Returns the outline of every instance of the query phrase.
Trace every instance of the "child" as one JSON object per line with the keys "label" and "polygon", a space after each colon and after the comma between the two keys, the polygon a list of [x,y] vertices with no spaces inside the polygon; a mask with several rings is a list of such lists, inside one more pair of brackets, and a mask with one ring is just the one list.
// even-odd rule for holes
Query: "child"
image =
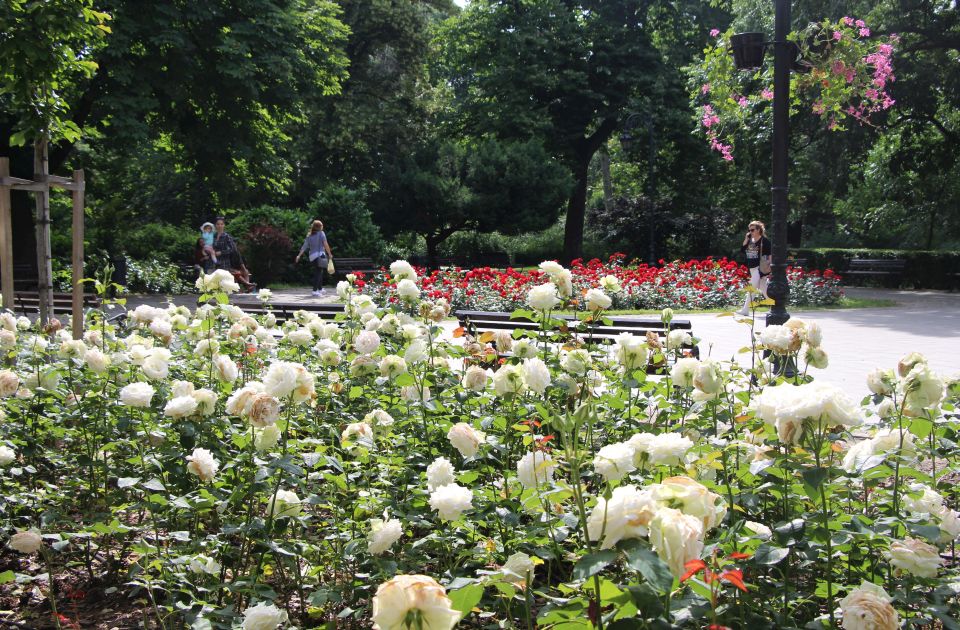
{"label": "child", "polygon": [[210,259],[215,266],[218,263],[216,253],[213,247],[214,239],[214,226],[211,222],[206,222],[201,225],[201,236],[203,243],[203,251]]}

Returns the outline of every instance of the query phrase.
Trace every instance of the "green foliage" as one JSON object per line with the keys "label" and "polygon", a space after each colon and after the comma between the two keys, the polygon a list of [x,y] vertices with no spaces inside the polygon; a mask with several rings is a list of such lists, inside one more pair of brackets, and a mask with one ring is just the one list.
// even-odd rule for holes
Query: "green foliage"
{"label": "green foliage", "polygon": [[178,265],[162,259],[152,257],[141,260],[137,260],[127,257],[127,290],[133,293],[169,294],[174,295],[190,291],[193,287],[181,278],[181,269]]}
{"label": "green foliage", "polygon": [[159,259],[171,262],[192,263],[195,245],[200,235],[199,226],[178,226],[162,223],[147,223],[140,225],[134,224],[125,230],[121,230],[114,253],[125,253],[130,257],[137,260]]}
{"label": "green foliage", "polygon": [[[374,222],[367,202],[368,194],[366,190],[354,190],[342,185],[330,184],[322,189],[307,205],[307,211],[312,219],[323,220],[325,232],[335,256],[361,256],[381,260],[383,252],[383,239],[379,228]],[[299,248],[300,241],[298,235],[293,239]]]}

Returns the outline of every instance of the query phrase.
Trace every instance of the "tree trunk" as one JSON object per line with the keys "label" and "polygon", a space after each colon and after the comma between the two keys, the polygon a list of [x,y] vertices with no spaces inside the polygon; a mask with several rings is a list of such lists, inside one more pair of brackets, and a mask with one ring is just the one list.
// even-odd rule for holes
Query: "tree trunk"
{"label": "tree trunk", "polygon": [[613,188],[610,167],[610,157],[607,145],[604,145],[600,152],[600,163],[603,185],[603,198],[605,211],[609,214],[613,212]]}
{"label": "tree trunk", "polygon": [[589,165],[592,154],[578,156],[578,160],[574,167],[573,172],[575,179],[575,185],[568,204],[565,226],[564,245],[564,262],[568,264],[573,260],[582,257],[582,249],[587,191]]}

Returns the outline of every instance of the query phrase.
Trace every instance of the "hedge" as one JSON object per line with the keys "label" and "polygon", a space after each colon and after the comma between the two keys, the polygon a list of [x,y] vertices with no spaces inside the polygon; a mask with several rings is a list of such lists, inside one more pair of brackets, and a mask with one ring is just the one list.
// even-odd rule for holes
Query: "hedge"
{"label": "hedge", "polygon": [[825,269],[829,268],[841,274],[848,268],[849,261],[854,258],[901,259],[906,261],[903,275],[900,281],[900,287],[915,289],[957,289],[960,285],[960,251],[936,251],[881,249],[823,248],[796,248],[789,250],[790,256],[797,259],[807,259],[809,268]]}

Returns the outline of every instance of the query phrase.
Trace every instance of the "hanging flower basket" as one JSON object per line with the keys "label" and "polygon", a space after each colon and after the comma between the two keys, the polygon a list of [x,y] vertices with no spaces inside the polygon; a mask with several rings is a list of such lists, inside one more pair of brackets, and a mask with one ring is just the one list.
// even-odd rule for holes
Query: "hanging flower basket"
{"label": "hanging flower basket", "polygon": [[754,32],[734,34],[730,38],[730,45],[734,59],[734,65],[739,70],[758,68],[762,66],[765,52],[764,33]]}

